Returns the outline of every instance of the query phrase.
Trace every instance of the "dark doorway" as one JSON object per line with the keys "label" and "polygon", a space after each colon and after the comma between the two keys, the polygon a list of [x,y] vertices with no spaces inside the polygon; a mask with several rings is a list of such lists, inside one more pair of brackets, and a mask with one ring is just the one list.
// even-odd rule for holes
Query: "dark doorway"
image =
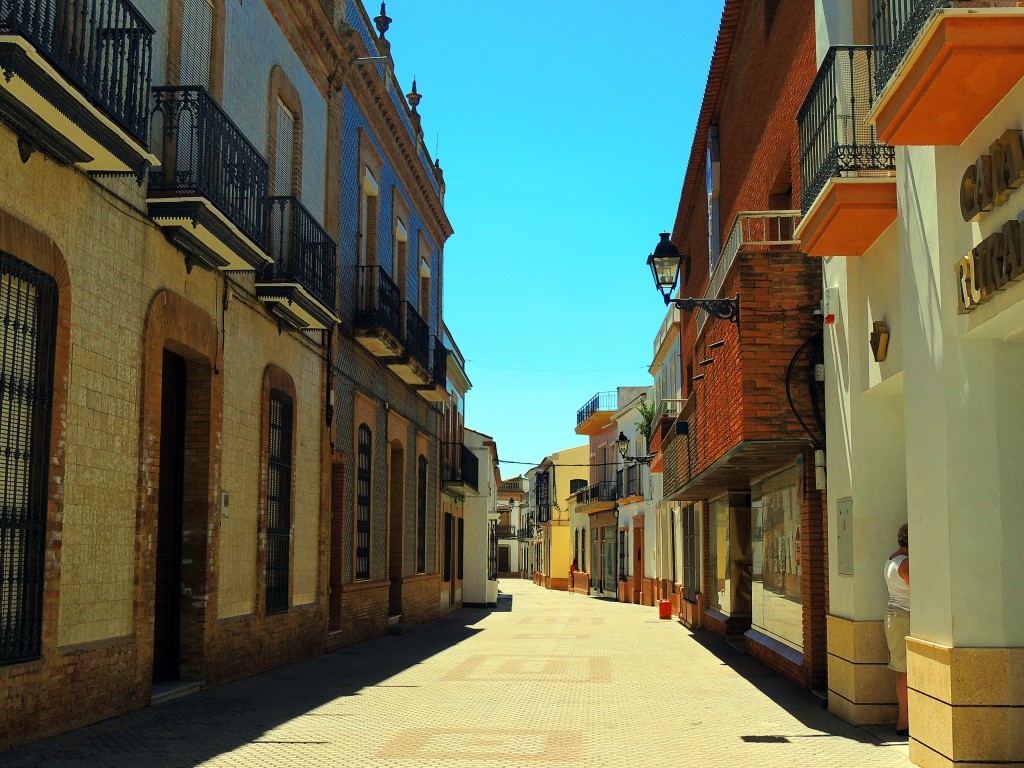
{"label": "dark doorway", "polygon": [[153,683],[180,679],[183,512],[187,367],[184,359],[166,350],[163,354],[160,461],[154,633]]}

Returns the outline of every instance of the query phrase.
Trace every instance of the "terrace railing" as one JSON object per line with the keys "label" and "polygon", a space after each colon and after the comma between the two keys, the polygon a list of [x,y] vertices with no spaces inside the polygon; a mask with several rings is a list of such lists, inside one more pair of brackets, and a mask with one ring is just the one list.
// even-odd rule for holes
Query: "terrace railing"
{"label": "terrace railing", "polygon": [[295,197],[271,197],[268,201],[270,212],[270,233],[269,252],[275,263],[265,271],[264,277],[298,282],[321,304],[335,312],[336,245],[326,232]]}
{"label": "terrace railing", "polygon": [[356,326],[367,327],[380,327],[391,333],[395,339],[401,339],[400,293],[398,288],[387,273],[380,266],[358,266],[357,271],[357,298],[354,322]]}
{"label": "terrace railing", "polygon": [[876,70],[875,79],[880,90],[884,88],[907,54],[930,16],[937,8],[951,6],[951,0],[871,0],[871,10],[872,44],[876,51]]}

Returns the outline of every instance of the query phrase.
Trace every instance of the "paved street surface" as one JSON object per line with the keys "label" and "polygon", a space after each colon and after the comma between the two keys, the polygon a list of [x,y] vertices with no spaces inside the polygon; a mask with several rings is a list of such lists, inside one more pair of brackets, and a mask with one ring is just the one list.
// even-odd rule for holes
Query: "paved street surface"
{"label": "paved street surface", "polygon": [[632,768],[658,766],[826,768],[831,766],[907,768],[906,745],[883,742],[890,729],[868,733],[830,716],[817,699],[706,633],[692,634],[675,621],[659,621],[655,610],[544,590],[528,582],[505,580],[498,610],[465,609],[400,637],[385,637],[280,670],[162,704],[107,722],[0,755],[2,768],[128,768],[206,766],[218,768],[431,766],[559,768],[565,766]]}

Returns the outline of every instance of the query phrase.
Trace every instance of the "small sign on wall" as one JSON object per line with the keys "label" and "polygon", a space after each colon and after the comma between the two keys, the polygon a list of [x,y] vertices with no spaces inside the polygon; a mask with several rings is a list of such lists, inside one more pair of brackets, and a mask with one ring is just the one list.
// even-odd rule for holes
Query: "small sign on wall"
{"label": "small sign on wall", "polygon": [[843,575],[854,575],[853,540],[853,527],[852,512],[853,508],[852,497],[846,497],[838,500],[837,505],[838,512],[837,529],[837,554],[838,574]]}

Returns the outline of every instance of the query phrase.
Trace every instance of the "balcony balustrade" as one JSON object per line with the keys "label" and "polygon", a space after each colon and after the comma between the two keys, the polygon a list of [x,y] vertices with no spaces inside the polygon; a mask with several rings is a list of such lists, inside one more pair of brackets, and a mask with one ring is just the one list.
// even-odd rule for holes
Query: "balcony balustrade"
{"label": "balcony balustrade", "polygon": [[517,538],[517,527],[510,525],[502,525],[498,524],[496,527],[498,539],[513,539]]}
{"label": "balcony balustrade", "polygon": [[17,132],[23,161],[37,149],[60,161],[95,173],[131,173],[142,179],[146,167],[158,161],[147,149],[149,119],[153,28],[127,0],[0,0],[0,117]]}
{"label": "balcony balustrade", "polygon": [[295,329],[324,330],[338,322],[335,310],[337,248],[334,242],[297,198],[276,196],[268,199],[269,217],[269,251],[273,262],[256,281],[257,296],[267,304],[271,312],[284,324]]}
{"label": "balcony balustrade", "polygon": [[428,368],[430,375],[430,382],[424,386],[417,387],[417,391],[425,399],[432,402],[444,402],[448,400],[447,383],[447,364],[449,352],[439,336],[430,336],[430,344]]}
{"label": "balcony balustrade", "polygon": [[381,357],[395,357],[402,353],[401,293],[384,268],[374,265],[357,267],[357,295],[354,322],[357,340],[374,355]]}
{"label": "balcony balustrade", "polygon": [[590,434],[604,428],[611,421],[611,416],[618,408],[616,391],[598,392],[582,407],[577,411],[576,434]]}
{"label": "balcony balustrade", "polygon": [[588,485],[574,494],[577,512],[584,513],[592,513],[612,508],[619,498],[619,483],[614,480],[611,481],[599,481]]}
{"label": "balcony balustrade", "polygon": [[446,444],[445,453],[448,457],[448,461],[444,462],[442,476],[445,489],[463,495],[473,494],[477,493],[479,485],[479,461],[476,455],[463,444]]}
{"label": "balcony balustrade", "polygon": [[429,327],[411,302],[404,302],[402,314],[403,324],[401,339],[403,349],[400,355],[387,363],[388,367],[393,371],[405,382],[415,387],[430,385],[432,377],[430,366],[430,338]]}
{"label": "balcony balustrade", "polygon": [[810,255],[833,256],[853,256],[862,254],[896,218],[895,150],[879,141],[874,127],[866,121],[875,95],[875,50],[868,46],[832,47],[827,54],[798,115],[800,141],[801,199],[803,219],[798,229],[803,251]]}
{"label": "balcony balustrade", "polygon": [[869,119],[876,124],[880,140],[892,145],[960,145],[981,121],[1024,76],[1024,8],[1015,2],[962,0],[871,0],[871,35],[877,54],[875,65],[879,94]]}
{"label": "balcony balustrade", "polygon": [[184,252],[188,269],[196,262],[213,269],[261,271],[273,263],[267,251],[267,199],[268,167],[265,160],[203,87],[154,87],[156,128],[162,140],[162,165],[150,173],[147,203],[150,215],[163,229],[166,237]]}

